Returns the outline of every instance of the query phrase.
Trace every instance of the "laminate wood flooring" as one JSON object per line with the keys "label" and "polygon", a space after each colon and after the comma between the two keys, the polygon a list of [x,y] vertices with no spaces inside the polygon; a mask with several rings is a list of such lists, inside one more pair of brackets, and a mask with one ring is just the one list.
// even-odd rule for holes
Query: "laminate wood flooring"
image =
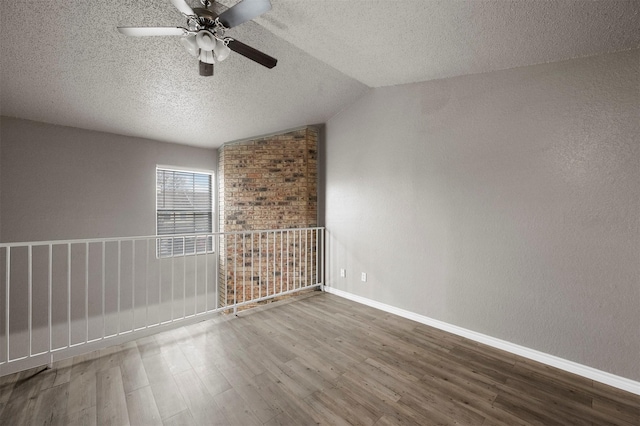
{"label": "laminate wood flooring", "polygon": [[0,424],[5,425],[342,425],[609,425],[640,426],[640,397],[450,334],[325,293],[314,293],[241,313],[238,317],[226,316],[173,330],[53,364],[54,368],[35,374],[33,370],[0,379]]}

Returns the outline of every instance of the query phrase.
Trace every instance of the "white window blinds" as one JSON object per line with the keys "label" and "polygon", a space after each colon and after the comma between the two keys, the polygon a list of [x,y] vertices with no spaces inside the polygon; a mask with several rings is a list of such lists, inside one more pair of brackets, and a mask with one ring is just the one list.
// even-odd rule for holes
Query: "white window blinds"
{"label": "white window blinds", "polygon": [[212,232],[212,174],[157,168],[156,184],[157,182],[157,235],[175,235],[192,234],[187,236],[162,238],[158,250],[159,257],[193,254],[212,250],[212,242],[210,237],[195,237],[199,234],[207,234]]}

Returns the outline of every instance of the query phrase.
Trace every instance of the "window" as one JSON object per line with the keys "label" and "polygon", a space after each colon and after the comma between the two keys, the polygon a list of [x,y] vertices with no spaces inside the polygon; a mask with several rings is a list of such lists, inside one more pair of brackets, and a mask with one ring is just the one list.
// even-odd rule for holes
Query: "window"
{"label": "window", "polygon": [[158,257],[166,257],[178,255],[187,255],[199,253],[211,252],[213,248],[212,237],[201,234],[210,234],[213,230],[212,173],[198,172],[157,167],[156,171],[157,223],[157,235],[180,235],[161,239],[158,245]]}

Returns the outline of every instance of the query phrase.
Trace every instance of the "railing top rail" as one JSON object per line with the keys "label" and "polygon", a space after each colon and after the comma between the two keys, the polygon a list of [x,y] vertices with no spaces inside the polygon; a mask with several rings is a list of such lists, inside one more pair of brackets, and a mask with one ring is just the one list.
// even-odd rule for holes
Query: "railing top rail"
{"label": "railing top rail", "polygon": [[296,231],[315,230],[321,230],[325,227],[317,226],[319,227],[310,227],[288,228],[277,229],[265,230],[253,230],[224,232],[222,233],[214,233],[211,235],[231,235],[248,234],[272,232]]}
{"label": "railing top rail", "polygon": [[194,233],[186,234],[155,235],[149,236],[115,237],[80,239],[59,240],[19,242],[0,243],[0,248],[22,247],[29,246],[42,246],[53,245],[76,244],[86,244],[108,242],[127,241],[150,240],[157,240],[167,238],[187,238],[192,237],[202,238],[218,236],[235,235],[242,235],[264,233],[317,230],[323,230],[325,227],[304,227],[300,228],[288,228],[264,230],[252,230],[225,232],[218,232],[195,234]]}

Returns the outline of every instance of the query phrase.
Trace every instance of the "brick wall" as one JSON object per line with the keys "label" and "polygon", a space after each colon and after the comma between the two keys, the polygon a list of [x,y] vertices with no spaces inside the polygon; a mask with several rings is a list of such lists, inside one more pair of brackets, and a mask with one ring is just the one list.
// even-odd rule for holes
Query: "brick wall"
{"label": "brick wall", "polygon": [[[226,144],[219,149],[219,230],[223,232],[303,228],[317,226],[317,146],[318,130],[312,126],[290,132],[252,140]],[[261,237],[250,234],[242,234],[221,240],[220,253],[221,302],[225,304],[295,288],[315,279],[315,263],[316,253],[311,250],[316,234],[304,231],[291,231],[271,234]]]}

